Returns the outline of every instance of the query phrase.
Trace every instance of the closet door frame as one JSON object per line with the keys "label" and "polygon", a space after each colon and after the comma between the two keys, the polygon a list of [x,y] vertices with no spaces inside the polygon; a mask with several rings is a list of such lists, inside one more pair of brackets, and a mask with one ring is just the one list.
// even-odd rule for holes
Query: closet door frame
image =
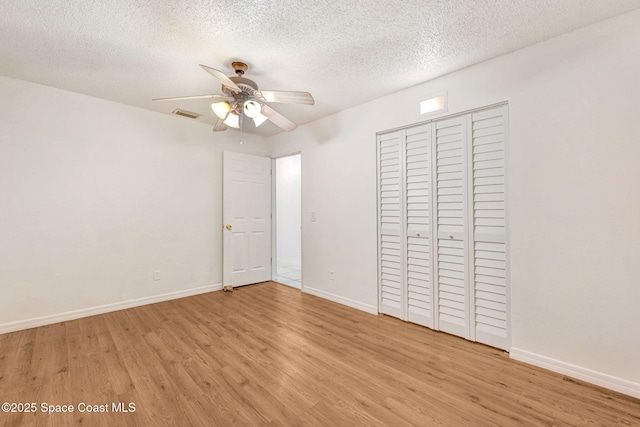
{"label": "closet door frame", "polygon": [[512,347],[511,318],[512,320],[511,309],[511,281],[510,232],[510,209],[509,172],[510,137],[509,132],[509,112],[508,103],[505,102],[494,107],[497,108],[501,105],[504,109],[504,119],[505,123],[504,128],[504,174],[505,178],[504,189],[505,208],[504,206],[505,222],[505,268],[506,286],[505,290],[506,306],[506,343],[507,351]]}

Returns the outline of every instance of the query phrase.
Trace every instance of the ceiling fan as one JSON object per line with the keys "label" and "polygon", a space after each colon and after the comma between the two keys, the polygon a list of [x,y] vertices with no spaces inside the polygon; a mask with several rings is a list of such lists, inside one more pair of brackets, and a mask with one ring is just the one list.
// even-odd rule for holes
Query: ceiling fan
{"label": "ceiling fan", "polygon": [[210,105],[218,119],[214,126],[213,131],[224,131],[230,127],[240,128],[245,116],[253,120],[256,127],[268,120],[287,132],[296,129],[296,124],[269,106],[268,103],[288,103],[314,105],[314,100],[311,94],[307,92],[259,90],[257,84],[251,80],[243,77],[248,68],[248,64],[238,61],[231,64],[237,76],[228,77],[223,72],[204,65],[199,65],[222,84],[222,94],[200,95],[153,99],[153,101],[171,101],[210,98],[218,100]]}

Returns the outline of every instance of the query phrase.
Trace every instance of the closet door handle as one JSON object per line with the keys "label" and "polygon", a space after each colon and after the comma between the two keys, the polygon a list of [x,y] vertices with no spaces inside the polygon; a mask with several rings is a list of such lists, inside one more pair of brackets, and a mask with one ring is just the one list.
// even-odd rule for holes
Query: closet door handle
{"label": "closet door handle", "polygon": [[453,234],[449,234],[448,237],[449,239],[453,239],[454,238]]}

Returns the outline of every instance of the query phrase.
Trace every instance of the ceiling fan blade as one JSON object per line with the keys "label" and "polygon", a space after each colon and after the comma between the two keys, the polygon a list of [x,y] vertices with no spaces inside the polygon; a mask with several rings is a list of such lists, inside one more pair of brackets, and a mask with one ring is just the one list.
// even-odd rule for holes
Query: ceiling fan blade
{"label": "ceiling fan blade", "polygon": [[314,99],[311,94],[307,92],[289,91],[277,91],[263,90],[256,92],[256,96],[261,97],[265,102],[286,103],[292,103],[301,104],[314,105]]}
{"label": "ceiling fan blade", "polygon": [[184,100],[195,99],[216,98],[220,98],[233,99],[224,95],[214,94],[209,94],[211,95],[206,95],[186,96],[176,97],[160,98],[152,99],[152,101],[171,101]]}
{"label": "ceiling fan blade", "polygon": [[222,72],[218,70],[208,67],[204,65],[200,64],[201,69],[202,68],[218,80],[225,86],[229,88],[234,92],[243,92],[240,88]]}
{"label": "ceiling fan blade", "polygon": [[224,122],[224,120],[220,119],[218,119],[213,128],[213,131],[217,132],[220,131],[224,131],[228,129],[228,127]]}
{"label": "ceiling fan blade", "polygon": [[294,130],[297,126],[296,124],[268,106],[269,105],[262,105],[261,112],[266,117],[273,123],[282,129],[286,131],[290,131]]}

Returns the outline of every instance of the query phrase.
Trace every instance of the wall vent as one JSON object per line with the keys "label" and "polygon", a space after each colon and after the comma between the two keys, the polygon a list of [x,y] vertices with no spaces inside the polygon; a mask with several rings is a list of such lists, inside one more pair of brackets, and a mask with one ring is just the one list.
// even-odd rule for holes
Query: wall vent
{"label": "wall vent", "polygon": [[196,113],[180,109],[176,109],[171,113],[173,114],[184,117],[192,119],[197,119],[200,115]]}
{"label": "wall vent", "polygon": [[447,111],[446,94],[447,93],[443,93],[436,96],[420,102],[419,105],[420,111],[420,115],[424,115],[437,112],[439,113]]}

